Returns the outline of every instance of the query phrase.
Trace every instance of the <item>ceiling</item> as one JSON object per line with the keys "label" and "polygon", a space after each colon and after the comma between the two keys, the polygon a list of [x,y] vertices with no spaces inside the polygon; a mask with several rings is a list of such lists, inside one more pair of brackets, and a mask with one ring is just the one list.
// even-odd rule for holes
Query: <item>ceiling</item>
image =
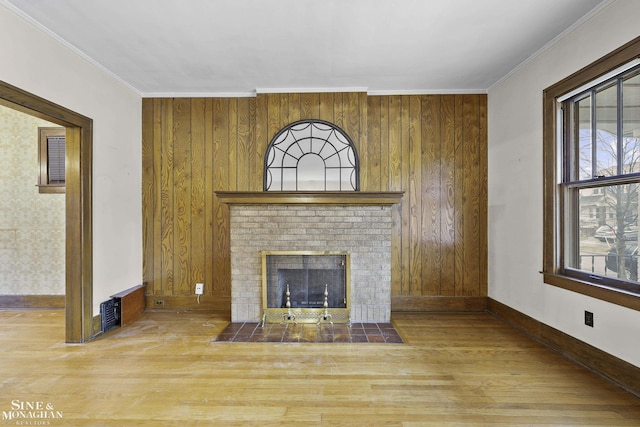
{"label": "ceiling", "polygon": [[3,5],[41,27],[106,70],[144,96],[181,96],[250,95],[259,92],[288,92],[312,90],[366,90],[372,93],[484,93],[513,70],[573,25],[608,4],[610,0],[192,0],[0,0]]}

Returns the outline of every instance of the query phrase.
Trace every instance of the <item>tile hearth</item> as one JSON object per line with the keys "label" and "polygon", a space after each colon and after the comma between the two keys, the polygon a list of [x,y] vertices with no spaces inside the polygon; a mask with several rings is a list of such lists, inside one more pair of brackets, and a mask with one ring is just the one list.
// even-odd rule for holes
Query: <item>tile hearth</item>
{"label": "tile hearth", "polygon": [[390,343],[403,344],[402,340],[391,323],[354,323],[350,325],[344,324],[332,324],[324,323],[320,325],[312,324],[291,324],[269,323],[262,326],[256,322],[235,322],[229,324],[213,342],[265,342],[298,343]]}

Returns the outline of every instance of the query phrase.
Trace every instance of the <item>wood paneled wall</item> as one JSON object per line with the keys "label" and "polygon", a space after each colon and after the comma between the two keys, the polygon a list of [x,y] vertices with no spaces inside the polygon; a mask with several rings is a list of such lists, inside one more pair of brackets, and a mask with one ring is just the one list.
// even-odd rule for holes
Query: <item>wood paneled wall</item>
{"label": "wood paneled wall", "polygon": [[[392,293],[394,310],[410,310],[478,307],[473,304],[455,302],[478,298],[482,301],[487,294],[487,103],[485,95],[370,96],[365,93],[297,93],[293,94],[260,94],[255,98],[233,98],[143,99],[143,207],[144,279],[147,284],[147,305],[157,308],[209,308],[228,309],[230,300],[229,211],[214,195],[215,191],[262,191],[264,154],[271,138],[285,125],[300,119],[321,119],[335,123],[353,139],[360,158],[362,191],[405,191],[403,202],[395,208],[392,256]],[[205,282],[205,294],[198,306],[193,295],[196,282]]]}
{"label": "wood paneled wall", "polygon": [[250,98],[191,98],[187,99],[143,99],[143,116],[143,275],[147,291],[147,307],[170,308],[198,307],[195,303],[195,283],[205,283],[205,294],[201,299],[201,308],[228,308],[230,298],[229,215],[227,206],[217,201],[214,190],[249,190],[255,161],[254,134],[255,100]]}

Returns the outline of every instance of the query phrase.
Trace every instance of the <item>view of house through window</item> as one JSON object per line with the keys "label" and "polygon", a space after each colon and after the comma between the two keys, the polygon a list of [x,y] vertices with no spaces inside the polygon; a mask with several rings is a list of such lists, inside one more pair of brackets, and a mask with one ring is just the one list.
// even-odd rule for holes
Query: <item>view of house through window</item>
{"label": "view of house through window", "polygon": [[562,177],[564,204],[564,257],[565,267],[586,275],[592,279],[601,277],[605,280],[612,278],[629,282],[638,282],[638,246],[640,171],[640,67],[635,67],[583,91],[564,101],[562,107],[564,118],[564,149],[565,156]]}

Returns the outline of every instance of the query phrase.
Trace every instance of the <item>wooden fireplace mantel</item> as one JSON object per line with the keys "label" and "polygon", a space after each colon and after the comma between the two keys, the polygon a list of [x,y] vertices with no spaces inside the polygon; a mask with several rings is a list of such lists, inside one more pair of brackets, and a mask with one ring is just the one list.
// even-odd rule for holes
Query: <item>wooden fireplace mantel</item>
{"label": "wooden fireplace mantel", "polygon": [[362,205],[369,205],[388,206],[400,203],[404,193],[403,191],[391,192],[303,192],[299,191],[293,192],[265,191],[253,192],[217,191],[215,193],[220,201],[227,204],[245,205],[270,204],[281,204],[285,205],[306,204],[339,205],[347,206]]}

